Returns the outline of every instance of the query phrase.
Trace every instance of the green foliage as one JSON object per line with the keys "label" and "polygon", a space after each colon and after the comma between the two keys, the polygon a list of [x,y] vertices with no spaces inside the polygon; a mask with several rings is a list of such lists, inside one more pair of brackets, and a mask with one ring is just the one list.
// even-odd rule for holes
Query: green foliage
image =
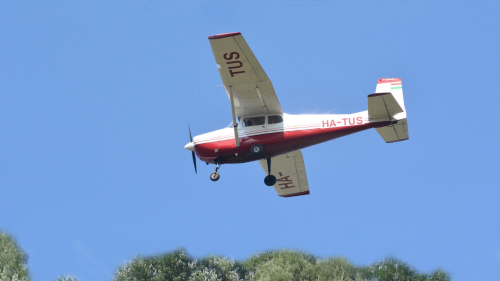
{"label": "green foliage", "polygon": [[[450,277],[442,270],[435,271],[430,274],[420,273],[405,263],[394,258],[385,259],[366,267],[358,267],[353,265],[345,258],[318,259],[310,254],[290,250],[272,251],[262,253],[251,257],[242,263],[218,256],[208,256],[199,260],[193,259],[187,255],[184,249],[180,249],[167,254],[150,257],[138,257],[119,267],[115,274],[114,281],[161,281],[165,280],[178,281],[451,281]],[[13,238],[0,232],[0,281],[30,281],[26,265],[27,257],[16,244]],[[74,276],[64,274],[53,281],[78,281]]]}
{"label": "green foliage", "polygon": [[284,251],[279,251],[267,252],[252,257],[245,262],[245,264],[250,273],[250,280],[297,280],[305,281],[309,280],[313,281],[362,281],[361,271],[344,258],[335,258],[322,260],[308,254],[288,250]]}
{"label": "green foliage", "polygon": [[339,281],[359,281],[364,280],[362,277],[361,270],[352,265],[347,259],[338,257],[330,259],[320,260],[316,263],[315,274],[315,280],[322,281],[328,281],[332,280]]}
{"label": "green foliage", "polygon": [[55,281],[77,281],[79,280],[75,277],[71,275],[67,274],[65,275],[63,275],[54,280]]}
{"label": "green foliage", "polygon": [[189,277],[192,270],[192,260],[183,249],[180,249],[168,254],[152,257],[138,257],[120,267],[115,276],[115,281],[144,281],[148,280],[155,281],[165,280],[180,281],[188,280]]}
{"label": "green foliage", "polygon": [[345,258],[318,259],[310,254],[288,250],[265,252],[251,257],[242,263],[216,256],[209,256],[200,260],[191,259],[182,249],[168,254],[149,258],[139,257],[119,268],[115,277],[115,281],[167,280],[204,281],[371,281],[450,281],[449,277],[445,272],[438,270],[429,275],[418,272],[407,264],[394,258],[386,259],[375,263],[367,267],[358,267],[353,265]]}
{"label": "green foliage", "polygon": [[178,281],[233,281],[244,280],[245,271],[242,265],[234,261],[228,259],[215,256],[210,256],[200,260],[194,260],[188,256],[184,250],[180,249],[171,253],[154,257],[139,257],[120,267],[117,271],[115,277],[115,281],[169,280]]}
{"label": "green foliage", "polygon": [[236,262],[229,259],[216,256],[209,256],[199,261],[193,261],[192,266],[193,270],[189,279],[189,281],[206,281],[210,280],[225,281],[235,281],[244,280],[245,275],[246,271],[241,263]]}
{"label": "green foliage", "polygon": [[428,280],[435,281],[450,281],[451,279],[447,273],[441,270],[438,270],[434,272],[428,277]]}
{"label": "green foliage", "polygon": [[0,281],[26,281],[30,280],[26,264],[27,262],[27,257],[25,253],[18,247],[14,239],[10,236],[4,233],[0,233]]}
{"label": "green foliage", "polygon": [[287,280],[291,281],[300,280],[311,280],[312,275],[316,261],[316,258],[310,255],[303,253],[287,250],[282,251],[276,251],[266,252],[255,256],[246,261],[245,264],[247,268],[250,272],[251,280],[262,281],[274,281]]}
{"label": "green foliage", "polygon": [[375,279],[381,281],[449,281],[450,279],[448,275],[442,271],[437,271],[430,275],[424,274],[418,272],[407,264],[394,258],[388,258],[373,264],[366,269],[362,270],[365,278],[370,279]]}

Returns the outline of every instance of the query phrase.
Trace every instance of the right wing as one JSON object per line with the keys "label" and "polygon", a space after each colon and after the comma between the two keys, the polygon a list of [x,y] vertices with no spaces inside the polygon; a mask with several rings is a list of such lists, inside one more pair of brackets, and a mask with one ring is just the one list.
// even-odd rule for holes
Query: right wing
{"label": "right wing", "polygon": [[[284,197],[290,197],[310,194],[309,193],[309,189],[305,167],[302,154],[300,150],[298,150],[272,158],[271,159],[271,174],[276,175],[277,181],[274,187],[279,196]],[[267,160],[258,160],[266,175],[268,170],[267,165]]]}
{"label": "right wing", "polygon": [[242,117],[263,114],[283,114],[282,109],[270,80],[241,34],[237,32],[208,36],[211,46],[223,84],[229,97],[229,87],[232,87],[234,98],[235,112],[237,117]]}

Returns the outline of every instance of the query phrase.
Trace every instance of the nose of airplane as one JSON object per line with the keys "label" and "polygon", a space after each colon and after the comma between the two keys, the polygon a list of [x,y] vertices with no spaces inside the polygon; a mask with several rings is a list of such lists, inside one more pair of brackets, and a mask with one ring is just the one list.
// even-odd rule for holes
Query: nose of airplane
{"label": "nose of airplane", "polygon": [[190,142],[184,146],[185,149],[190,151],[194,151],[194,143],[192,142]]}

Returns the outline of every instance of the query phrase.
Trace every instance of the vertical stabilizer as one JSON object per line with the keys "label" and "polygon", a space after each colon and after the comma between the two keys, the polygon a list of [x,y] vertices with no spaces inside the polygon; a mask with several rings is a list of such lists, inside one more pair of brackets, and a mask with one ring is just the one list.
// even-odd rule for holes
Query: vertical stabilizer
{"label": "vertical stabilizer", "polygon": [[375,122],[385,120],[393,120],[393,124],[387,126],[375,128],[379,134],[383,138],[385,142],[390,143],[409,139],[407,117],[404,101],[402,87],[402,82],[400,78],[380,78],[377,83],[376,93],[368,96],[368,113],[370,120]]}
{"label": "vertical stabilizer", "polygon": [[394,97],[403,111],[394,117],[396,119],[402,119],[406,118],[406,111],[404,103],[403,93],[402,86],[402,82],[400,78],[381,78],[377,81],[377,85],[375,93],[391,93]]}

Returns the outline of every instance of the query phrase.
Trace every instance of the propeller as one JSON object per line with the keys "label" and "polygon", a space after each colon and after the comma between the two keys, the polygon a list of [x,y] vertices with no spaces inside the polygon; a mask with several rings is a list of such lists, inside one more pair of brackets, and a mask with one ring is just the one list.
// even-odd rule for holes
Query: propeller
{"label": "propeller", "polygon": [[[196,158],[195,153],[196,152],[192,151],[193,164],[194,164],[195,171],[196,175],[197,173]],[[189,124],[188,123],[189,132],[190,140],[191,144],[193,142],[192,135],[191,133]]]}

